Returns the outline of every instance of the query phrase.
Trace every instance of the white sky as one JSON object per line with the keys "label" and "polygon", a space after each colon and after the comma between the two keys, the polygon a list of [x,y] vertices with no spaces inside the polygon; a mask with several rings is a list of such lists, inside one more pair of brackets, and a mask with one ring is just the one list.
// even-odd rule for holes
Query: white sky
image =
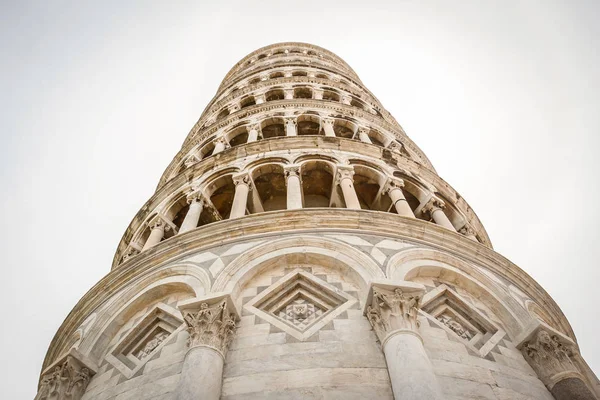
{"label": "white sky", "polygon": [[283,41],[304,41],[325,47],[345,59],[433,162],[439,174],[467,199],[487,229],[496,250],[533,276],[557,301],[573,326],[585,358],[596,372],[600,373],[598,291],[600,250],[599,131],[599,2],[590,1],[408,1],[196,2],[68,2],[56,0],[51,2],[4,2],[0,7],[0,145],[2,280],[0,299],[5,306],[3,330],[2,399],[33,399],[43,358],[55,331],[82,295],[109,271],[116,245],[136,212],[152,194],[161,175],[229,69],[246,54],[262,46]]}

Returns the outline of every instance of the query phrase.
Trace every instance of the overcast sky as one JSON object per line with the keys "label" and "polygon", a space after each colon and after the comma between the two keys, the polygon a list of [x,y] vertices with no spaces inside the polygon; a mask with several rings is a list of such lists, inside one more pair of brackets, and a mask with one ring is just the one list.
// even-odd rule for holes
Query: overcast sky
{"label": "overcast sky", "polygon": [[160,177],[229,69],[241,58],[259,47],[282,41],[305,41],[331,50],[347,61],[431,160],[440,175],[468,201],[486,227],[496,251],[509,258],[539,282],[559,304],[573,326],[586,361],[600,373],[598,292],[600,247],[600,163],[599,6],[597,1],[381,1],[223,2],[51,1],[2,3],[0,13],[0,145],[2,280],[3,327],[2,399],[33,399],[43,358],[55,331],[82,295],[109,271],[115,248],[132,218],[153,192]]}

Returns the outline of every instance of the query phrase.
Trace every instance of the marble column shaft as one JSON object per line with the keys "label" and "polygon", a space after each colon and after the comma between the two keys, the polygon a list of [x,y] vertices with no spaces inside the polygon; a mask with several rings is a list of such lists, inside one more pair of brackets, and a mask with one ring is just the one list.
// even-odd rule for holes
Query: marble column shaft
{"label": "marble column shaft", "polygon": [[387,281],[371,283],[365,309],[365,314],[378,337],[385,355],[395,400],[442,400],[443,396],[431,363],[424,348],[421,336],[418,332],[418,311],[424,291],[424,285],[407,282],[397,282]]}
{"label": "marble column shaft", "polygon": [[346,208],[353,209],[361,209],[360,203],[353,184],[353,178],[354,172],[353,167],[344,165],[337,167],[337,183],[341,187],[346,205]]}
{"label": "marble column shaft", "polygon": [[298,209],[303,207],[302,202],[302,190],[299,172],[300,165],[291,165],[284,167],[285,177],[286,175],[287,194],[286,198],[287,202],[287,209]]}
{"label": "marble column shaft", "polygon": [[235,185],[235,192],[232,206],[229,219],[241,217],[245,215],[246,207],[248,199],[248,195],[251,187],[251,181],[250,176],[246,173],[241,173],[232,177]]}
{"label": "marble column shaft", "polygon": [[187,200],[189,205],[189,209],[179,230],[179,233],[183,233],[194,229],[197,227],[203,208],[203,201],[201,196],[199,193],[195,193],[190,195]]}
{"label": "marble column shaft", "polygon": [[405,217],[416,218],[406,199],[403,192],[402,187],[404,187],[404,181],[400,179],[390,179],[386,184],[386,190],[398,214]]}

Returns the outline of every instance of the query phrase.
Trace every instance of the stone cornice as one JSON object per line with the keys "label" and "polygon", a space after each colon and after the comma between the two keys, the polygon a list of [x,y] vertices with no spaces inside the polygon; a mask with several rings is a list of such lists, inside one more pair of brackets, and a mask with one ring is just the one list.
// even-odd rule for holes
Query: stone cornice
{"label": "stone cornice", "polygon": [[196,146],[204,142],[205,140],[218,131],[240,121],[245,118],[252,119],[256,119],[256,116],[264,112],[273,111],[279,111],[284,112],[293,109],[321,110],[325,113],[338,113],[352,117],[362,119],[370,123],[375,127],[381,128],[392,134],[407,147],[418,155],[423,162],[429,169],[434,170],[433,166],[423,152],[408,137],[402,129],[395,126],[386,121],[381,117],[369,113],[352,106],[349,106],[339,103],[320,100],[295,99],[293,100],[279,100],[249,107],[240,110],[230,115],[225,119],[210,126],[210,127],[203,129],[201,135],[197,132],[189,135],[182,147],[166,169],[162,175],[158,185],[157,190],[165,183],[168,176],[170,176],[173,170],[186,155]]}
{"label": "stone cornice", "polygon": [[[566,318],[558,306],[542,287],[526,273],[503,256],[486,247],[448,229],[418,219],[406,218],[387,213],[362,210],[336,209],[314,209],[276,211],[250,215],[233,220],[223,220],[171,238],[130,259],[109,273],[84,295],[64,321],[53,339],[44,361],[44,369],[58,357],[58,353],[71,335],[87,317],[110,297],[127,286],[134,279],[188,254],[218,245],[229,244],[241,239],[250,240],[262,237],[279,236],[284,233],[344,232],[354,234],[364,234],[379,235],[393,239],[406,240],[433,247],[464,260],[486,268],[503,277],[529,296],[538,304],[545,306],[547,311],[556,315],[561,322],[561,330],[574,339],[574,334]],[[273,220],[278,220],[278,230],[273,232],[272,225]]]}

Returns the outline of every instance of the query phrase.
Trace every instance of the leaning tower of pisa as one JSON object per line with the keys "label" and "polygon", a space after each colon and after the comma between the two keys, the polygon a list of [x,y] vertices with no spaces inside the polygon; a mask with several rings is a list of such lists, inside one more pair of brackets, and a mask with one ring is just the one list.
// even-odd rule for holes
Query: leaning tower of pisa
{"label": "leaning tower of pisa", "polygon": [[44,359],[36,400],[165,399],[498,399],[598,399],[599,382],[580,354],[573,330],[555,302],[532,278],[494,250],[481,222],[462,196],[438,175],[429,160],[344,61],[324,48],[302,43],[281,43],[262,48],[241,59],[229,72],[161,178],[155,192],[136,214],[119,243],[110,272],[80,300],[58,331]]}

